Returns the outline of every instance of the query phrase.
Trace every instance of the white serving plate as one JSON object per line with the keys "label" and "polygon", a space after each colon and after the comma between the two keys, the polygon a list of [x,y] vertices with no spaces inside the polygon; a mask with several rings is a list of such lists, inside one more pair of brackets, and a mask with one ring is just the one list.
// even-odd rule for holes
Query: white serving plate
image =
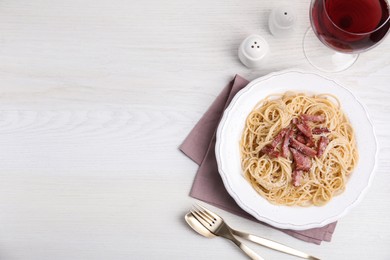
{"label": "white serving plate", "polygon": [[[346,214],[350,209],[358,204],[367,190],[372,179],[377,157],[377,144],[373,126],[364,105],[347,89],[334,81],[317,74],[295,71],[285,71],[271,74],[252,81],[236,95],[225,111],[217,130],[216,155],[219,171],[226,189],[240,207],[259,220],[279,228],[298,230],[320,227],[335,221]],[[287,91],[301,92],[309,95],[314,94],[327,93],[335,95],[341,103],[341,108],[350,120],[355,132],[360,159],[346,186],[346,190],[340,195],[333,197],[331,201],[322,207],[314,206],[309,207],[289,206],[279,206],[270,203],[256,192],[245,178],[241,168],[239,143],[247,116],[258,102],[271,94],[283,93]]]}

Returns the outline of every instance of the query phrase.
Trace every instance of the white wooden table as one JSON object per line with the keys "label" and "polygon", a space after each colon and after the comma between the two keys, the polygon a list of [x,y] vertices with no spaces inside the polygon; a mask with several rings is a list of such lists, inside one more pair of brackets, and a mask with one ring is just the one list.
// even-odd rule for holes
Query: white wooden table
{"label": "white wooden table", "polygon": [[[194,201],[188,195],[197,166],[176,148],[228,81],[237,73],[251,80],[273,71],[292,68],[316,71],[307,63],[302,50],[302,38],[309,24],[308,15],[309,1],[292,1],[300,15],[296,32],[290,39],[275,39],[266,28],[269,11],[280,1],[196,0],[145,1],[129,0],[0,0],[0,260],[128,259],[245,259],[241,252],[224,239],[209,240],[194,233],[186,225],[182,217]],[[331,242],[320,246],[303,242],[274,229],[260,225],[212,207],[236,228],[252,232],[306,251],[325,259],[390,259],[390,101],[390,38],[386,39],[380,46],[360,56],[356,64],[345,72],[327,75],[347,86],[367,105],[376,128],[379,145],[379,160],[375,178],[365,199],[339,222]],[[270,42],[272,59],[263,69],[248,70],[239,62],[236,54],[239,43],[250,33],[262,34]],[[250,245],[266,259],[298,259],[254,245]]]}

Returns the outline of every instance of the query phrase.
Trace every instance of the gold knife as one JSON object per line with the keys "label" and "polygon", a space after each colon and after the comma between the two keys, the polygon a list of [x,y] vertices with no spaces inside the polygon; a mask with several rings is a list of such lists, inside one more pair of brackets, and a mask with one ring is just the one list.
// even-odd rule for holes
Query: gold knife
{"label": "gold knife", "polygon": [[263,246],[282,252],[307,259],[317,260],[321,260],[320,259],[295,249],[282,244],[265,238],[259,237],[254,235],[239,231],[230,228],[233,234]]}

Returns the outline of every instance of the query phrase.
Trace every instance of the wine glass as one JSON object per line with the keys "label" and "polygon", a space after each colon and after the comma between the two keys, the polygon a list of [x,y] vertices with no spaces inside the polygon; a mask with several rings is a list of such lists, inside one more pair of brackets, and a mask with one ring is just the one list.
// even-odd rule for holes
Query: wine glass
{"label": "wine glass", "polygon": [[366,51],[376,46],[384,39],[388,32],[390,27],[389,4],[387,0],[311,0],[310,13],[311,26],[306,33],[304,39],[304,53],[309,62],[315,67],[320,70],[328,72],[336,72],[344,70],[352,66],[358,57],[359,53]]}

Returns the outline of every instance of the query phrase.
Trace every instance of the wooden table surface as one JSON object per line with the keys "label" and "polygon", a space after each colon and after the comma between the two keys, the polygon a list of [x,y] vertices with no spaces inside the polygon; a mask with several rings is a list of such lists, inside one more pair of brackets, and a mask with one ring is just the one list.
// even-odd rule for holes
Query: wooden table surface
{"label": "wooden table surface", "polygon": [[[232,243],[219,238],[210,240],[193,233],[182,218],[195,200],[187,196],[198,166],[176,149],[228,81],[237,73],[249,80],[280,70],[294,68],[317,72],[306,60],[302,48],[302,39],[309,24],[308,11],[310,1],[289,1],[299,13],[296,30],[290,38],[280,39],[271,36],[267,26],[268,15],[279,1],[197,0],[144,1],[130,0],[1,0],[0,5],[0,260],[133,259],[246,259]],[[274,229],[246,220],[213,207],[233,226],[304,250],[324,259],[390,259],[390,101],[390,40],[388,37],[381,45],[361,55],[354,66],[342,73],[323,74],[335,79],[353,91],[367,106],[376,129],[379,146],[379,155],[376,174],[371,187],[363,201],[338,223],[332,242],[325,242],[320,246],[303,242]],[[251,33],[261,34],[270,43],[270,61],[261,69],[247,69],[237,59],[237,48],[242,40]],[[298,259],[251,244],[265,259]]]}

